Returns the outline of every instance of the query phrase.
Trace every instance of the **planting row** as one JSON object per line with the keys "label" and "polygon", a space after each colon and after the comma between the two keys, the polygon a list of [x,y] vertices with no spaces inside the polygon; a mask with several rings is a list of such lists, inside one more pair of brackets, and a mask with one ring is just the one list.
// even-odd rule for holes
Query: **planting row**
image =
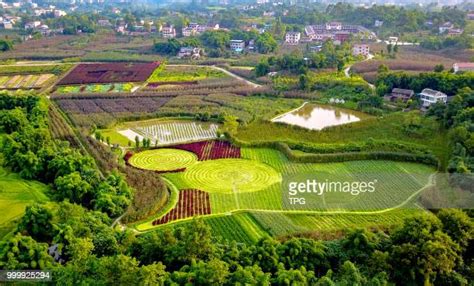
{"label": "planting row", "polygon": [[43,74],[41,75],[26,75],[4,76],[0,76],[0,89],[35,89],[43,87],[45,83],[49,80],[55,76],[52,74]]}
{"label": "planting row", "polygon": [[130,92],[134,89],[134,85],[131,83],[117,83],[113,84],[97,84],[77,85],[59,86],[55,91],[60,94],[77,93],[102,93],[115,92],[113,93],[120,92]]}
{"label": "planting row", "polygon": [[218,124],[213,124],[205,125],[205,124],[194,122],[165,122],[157,124],[133,128],[132,130],[137,133],[157,144],[160,145],[174,144],[179,143],[193,141],[205,140],[217,138]]}
{"label": "planting row", "polygon": [[160,64],[156,62],[151,63],[117,63],[95,64],[80,64],[77,66],[57,84],[61,85],[81,84],[104,83],[131,82],[143,82],[147,80],[153,72]]}
{"label": "planting row", "polygon": [[179,193],[179,198],[177,203],[175,207],[169,212],[164,216],[152,222],[153,225],[158,225],[165,224],[169,222],[190,217],[205,215],[211,214],[211,209],[209,197],[209,193],[199,190],[190,189],[186,190],[181,190]]}
{"label": "planting row", "polygon": [[207,141],[203,142],[199,142],[186,144],[177,145],[172,148],[180,149],[188,151],[195,153],[200,161],[221,159],[226,158],[241,158],[241,153],[240,148],[232,145],[231,143],[223,141]]}
{"label": "planting row", "polygon": [[141,113],[146,112],[150,113],[155,112],[171,98],[161,97],[128,97],[126,98],[106,98],[84,99],[63,99],[57,100],[60,107],[67,112],[83,114],[96,113],[109,113],[132,112],[137,112]]}

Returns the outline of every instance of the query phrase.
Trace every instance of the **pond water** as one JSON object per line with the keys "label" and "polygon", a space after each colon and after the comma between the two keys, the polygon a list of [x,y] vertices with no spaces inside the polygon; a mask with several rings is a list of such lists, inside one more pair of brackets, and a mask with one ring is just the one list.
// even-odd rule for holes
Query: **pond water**
{"label": "pond water", "polygon": [[345,124],[360,121],[361,119],[361,113],[353,111],[330,106],[306,103],[299,108],[272,119],[272,122],[279,122],[298,126],[312,130],[320,130],[327,127]]}

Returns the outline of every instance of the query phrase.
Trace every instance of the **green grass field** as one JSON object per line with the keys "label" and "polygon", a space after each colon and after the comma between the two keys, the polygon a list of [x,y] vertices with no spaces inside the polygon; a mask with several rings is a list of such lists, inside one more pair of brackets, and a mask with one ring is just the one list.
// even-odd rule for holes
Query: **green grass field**
{"label": "green grass field", "polygon": [[155,70],[152,74],[148,80],[148,82],[179,82],[198,81],[206,79],[215,78],[223,78],[227,76],[224,73],[218,70],[208,67],[179,66],[165,66],[165,68],[160,67]]}
{"label": "green grass field", "polygon": [[48,189],[47,185],[34,181],[28,181],[20,178],[18,174],[12,173],[0,166],[0,207],[1,211],[0,220],[0,237],[2,237],[8,233],[14,226],[11,222],[22,215],[26,206],[36,201],[41,202],[48,201],[48,197],[44,194]]}

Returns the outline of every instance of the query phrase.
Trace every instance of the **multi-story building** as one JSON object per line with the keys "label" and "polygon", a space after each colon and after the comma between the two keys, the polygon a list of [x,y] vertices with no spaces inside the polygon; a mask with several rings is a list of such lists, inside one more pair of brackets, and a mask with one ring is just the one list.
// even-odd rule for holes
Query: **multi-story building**
{"label": "multi-story building", "polygon": [[420,99],[422,103],[422,108],[427,108],[434,104],[438,102],[446,103],[447,101],[447,95],[439,91],[433,90],[428,88],[424,88],[420,94]]}
{"label": "multi-story building", "polygon": [[167,38],[168,39],[177,37],[176,36],[176,32],[175,28],[171,25],[170,26],[166,26],[162,27],[161,31],[162,35],[163,38]]}
{"label": "multi-story building", "polygon": [[301,33],[299,32],[287,32],[285,36],[285,42],[292,45],[298,45],[301,39]]}
{"label": "multi-story building", "polygon": [[241,40],[231,40],[230,43],[230,49],[235,52],[242,52],[244,50],[245,46],[245,41]]}
{"label": "multi-story building", "polygon": [[366,57],[369,55],[370,51],[370,49],[368,45],[364,44],[354,44],[352,48],[352,52],[353,56],[357,56],[361,55],[365,57]]}

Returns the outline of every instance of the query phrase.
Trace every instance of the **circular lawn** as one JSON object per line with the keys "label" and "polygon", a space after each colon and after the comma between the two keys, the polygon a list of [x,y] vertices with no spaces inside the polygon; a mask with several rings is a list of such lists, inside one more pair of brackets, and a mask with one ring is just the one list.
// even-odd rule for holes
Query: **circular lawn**
{"label": "circular lawn", "polygon": [[133,155],[128,162],[132,166],[143,169],[157,171],[171,171],[186,168],[196,163],[197,161],[197,156],[193,153],[186,151],[175,149],[168,149],[157,149],[144,151]]}
{"label": "circular lawn", "polygon": [[227,193],[231,193],[235,191],[240,192],[249,192],[258,191],[270,186],[281,181],[281,175],[271,167],[257,161],[242,159],[219,159],[217,160],[212,160],[199,162],[187,168],[183,175],[184,181],[192,188],[204,190],[210,192]]}

